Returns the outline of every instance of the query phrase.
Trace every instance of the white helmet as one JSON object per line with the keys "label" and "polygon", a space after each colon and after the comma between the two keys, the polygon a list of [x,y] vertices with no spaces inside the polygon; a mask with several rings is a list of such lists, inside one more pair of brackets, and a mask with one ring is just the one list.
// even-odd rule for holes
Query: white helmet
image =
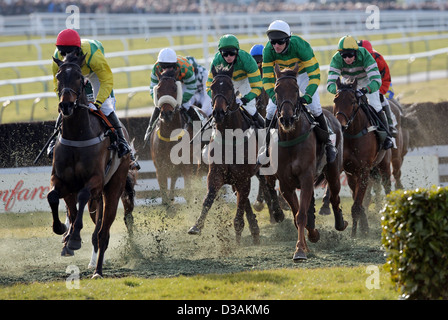
{"label": "white helmet", "polygon": [[290,26],[285,21],[281,20],[275,20],[270,24],[268,29],[266,33],[268,35],[269,39],[279,39],[286,38],[291,36]]}
{"label": "white helmet", "polygon": [[176,63],[177,61],[177,56],[176,52],[172,49],[168,48],[163,48],[159,53],[158,57],[157,62],[168,63]]}

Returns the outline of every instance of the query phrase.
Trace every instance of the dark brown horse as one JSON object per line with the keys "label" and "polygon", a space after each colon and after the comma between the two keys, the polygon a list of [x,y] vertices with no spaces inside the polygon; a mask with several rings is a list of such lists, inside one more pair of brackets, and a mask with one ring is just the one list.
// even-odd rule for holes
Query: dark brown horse
{"label": "dark brown horse", "polygon": [[390,192],[391,188],[391,183],[390,179],[391,171],[390,167],[391,155],[391,150],[385,150],[381,148],[375,130],[364,110],[360,106],[356,96],[357,82],[343,84],[338,78],[337,83],[337,91],[334,101],[333,113],[341,124],[344,130],[344,145],[343,168],[347,175],[348,184],[352,192],[352,196],[354,201],[351,210],[353,220],[352,233],[352,237],[356,236],[357,230],[357,223],[360,222],[360,229],[363,234],[369,233],[368,221],[363,203],[372,169],[378,170],[385,190],[386,194]]}
{"label": "dark brown horse", "polygon": [[[84,78],[80,70],[85,58],[68,54],[64,62],[54,58],[59,67],[56,77],[58,82],[59,110],[62,115],[61,135],[55,147],[50,190],[47,197],[53,216],[53,231],[61,235],[65,233],[62,255],[73,255],[73,250],[81,249],[81,239],[80,232],[83,226],[83,215],[85,206],[89,203],[89,209],[96,209],[95,228],[92,238],[94,252],[98,253],[94,277],[101,277],[104,254],[108,245],[110,234],[110,228],[115,218],[119,199],[125,190],[130,162],[130,154],[118,159],[116,148],[111,148],[111,137],[105,134],[105,127],[99,117],[93,114],[87,105],[87,100],[84,89]],[[67,207],[70,226],[69,231],[59,219],[58,210],[60,197],[64,199]]]}
{"label": "dark brown horse", "polygon": [[[155,105],[160,108],[160,115],[158,123],[156,127],[151,134],[150,139],[150,150],[152,159],[156,170],[156,174],[160,189],[162,204],[167,205],[171,203],[174,198],[174,190],[175,184],[178,178],[183,177],[185,185],[184,192],[190,192],[192,176],[195,172],[200,160],[193,157],[193,148],[188,142],[187,146],[190,154],[185,158],[181,155],[172,153],[173,147],[177,145],[186,139],[185,141],[192,137],[193,128],[187,124],[183,117],[180,105],[182,101],[182,90],[181,83],[176,80],[178,71],[166,70],[161,73],[156,73],[160,83],[154,88]],[[168,177],[171,181],[169,188],[168,186]]]}
{"label": "dark brown horse", "polygon": [[[249,223],[249,228],[255,244],[259,243],[259,229],[256,217],[252,210],[248,197],[250,192],[251,178],[257,171],[255,150],[252,161],[249,155],[249,145],[256,143],[255,136],[249,138],[246,134],[237,137],[237,132],[247,133],[250,128],[249,122],[245,120],[243,113],[236,102],[236,97],[232,80],[233,68],[225,68],[221,66],[216,69],[212,67],[213,81],[211,85],[213,112],[216,134],[211,140],[209,146],[209,172],[207,176],[207,193],[203,203],[201,214],[194,226],[190,228],[188,234],[199,234],[205,223],[206,216],[212,205],[218,192],[225,183],[231,185],[237,193],[237,210],[234,222],[237,243],[239,243],[244,226],[244,211]],[[228,155],[233,157],[229,160]]]}
{"label": "dark brown horse", "polygon": [[[336,146],[339,152],[335,161],[327,165],[324,145],[318,141],[317,133],[320,129],[316,128],[302,105],[298,102],[299,96],[299,88],[297,83],[298,65],[296,64],[294,69],[285,69],[281,71],[276,63],[275,68],[276,79],[275,91],[277,103],[278,123],[278,144],[271,143],[270,150],[271,161],[278,161],[278,167],[276,176],[279,182],[281,193],[290,206],[294,217],[294,222],[298,232],[298,240],[293,258],[295,262],[306,259],[308,248],[305,237],[305,226],[308,231],[308,237],[311,242],[317,242],[320,237],[318,231],[315,227],[314,204],[314,187],[321,182],[322,178],[326,179],[331,190],[331,200],[335,218],[335,228],[340,231],[346,229],[347,223],[343,218],[339,197],[340,185],[339,177],[342,170],[342,133],[340,124],[329,111],[323,110],[331,128],[336,135]],[[300,202],[297,196],[296,189],[300,189]]]}

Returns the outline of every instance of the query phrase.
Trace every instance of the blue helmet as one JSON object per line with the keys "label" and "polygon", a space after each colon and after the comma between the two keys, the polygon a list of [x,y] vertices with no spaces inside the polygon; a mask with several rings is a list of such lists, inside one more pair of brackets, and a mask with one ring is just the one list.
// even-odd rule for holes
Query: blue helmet
{"label": "blue helmet", "polygon": [[257,44],[255,45],[251,48],[250,53],[253,56],[262,55],[263,53],[264,46],[261,44]]}

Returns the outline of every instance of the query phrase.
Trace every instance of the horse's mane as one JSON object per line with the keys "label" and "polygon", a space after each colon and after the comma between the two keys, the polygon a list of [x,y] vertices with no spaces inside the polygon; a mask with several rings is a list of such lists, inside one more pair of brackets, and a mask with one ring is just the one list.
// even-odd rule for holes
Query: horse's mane
{"label": "horse's mane", "polygon": [[171,78],[175,78],[175,73],[176,75],[175,69],[165,69],[161,74],[160,73],[161,77]]}
{"label": "horse's mane", "polygon": [[214,66],[215,71],[216,75],[226,75],[230,77],[232,77],[233,73],[233,65],[224,66],[223,64],[219,64],[221,65]]}

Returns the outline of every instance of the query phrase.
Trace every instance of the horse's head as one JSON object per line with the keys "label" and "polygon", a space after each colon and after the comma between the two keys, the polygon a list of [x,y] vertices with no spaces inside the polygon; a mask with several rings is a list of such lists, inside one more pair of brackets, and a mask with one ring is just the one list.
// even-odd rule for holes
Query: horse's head
{"label": "horse's head", "polygon": [[337,92],[335,96],[334,101],[333,113],[341,124],[343,128],[346,128],[351,120],[354,118],[355,113],[358,108],[358,100],[356,96],[357,84],[357,80],[351,81],[344,83],[338,78],[336,82],[337,88]]}
{"label": "horse's head", "polygon": [[293,69],[288,69],[280,70],[279,64],[276,64],[274,69],[276,77],[276,84],[274,89],[276,97],[278,112],[278,117],[281,125],[285,131],[294,130],[294,123],[297,118],[298,107],[299,89],[297,82],[297,78],[299,67],[297,63]]}
{"label": "horse's head", "polygon": [[217,124],[218,123],[222,123],[225,117],[229,111],[232,112],[238,110],[238,106],[236,103],[236,97],[232,80],[233,70],[233,65],[229,68],[221,65],[216,67],[212,67],[213,81],[210,87],[212,94],[213,116]]}
{"label": "horse's head", "polygon": [[59,111],[65,116],[70,116],[73,112],[74,108],[81,104],[86,104],[86,98],[84,88],[84,78],[81,71],[81,68],[85,60],[85,55],[79,56],[69,53],[63,61],[53,57],[54,62],[58,65],[59,69],[56,75],[56,78],[58,83]]}
{"label": "horse's head", "polygon": [[178,78],[179,70],[167,69],[160,73],[157,70],[156,74],[159,80],[159,84],[154,88],[154,104],[160,108],[162,120],[167,121],[172,121],[175,112],[182,102],[182,86],[180,82],[176,80]]}

